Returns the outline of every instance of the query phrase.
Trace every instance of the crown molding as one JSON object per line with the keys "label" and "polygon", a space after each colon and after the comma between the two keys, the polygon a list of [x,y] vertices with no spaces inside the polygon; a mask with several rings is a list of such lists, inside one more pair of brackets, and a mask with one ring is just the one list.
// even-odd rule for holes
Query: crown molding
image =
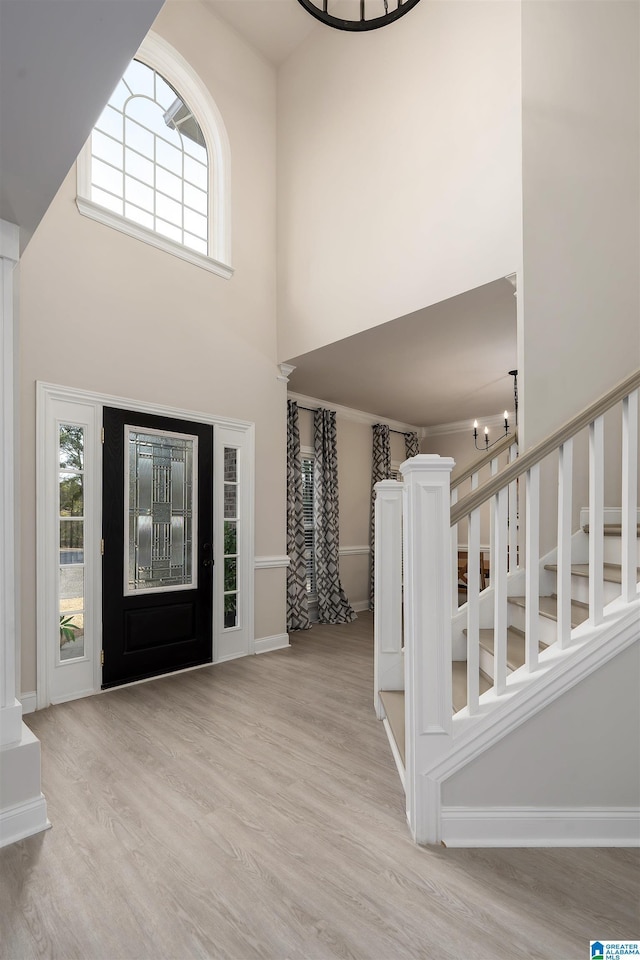
{"label": "crown molding", "polygon": [[393,429],[402,432],[416,432],[420,440],[424,435],[424,428],[365,412],[316,398],[288,391],[287,397],[308,407],[317,408],[329,408],[335,411],[338,418],[373,425],[383,422]]}
{"label": "crown molding", "polygon": [[[467,419],[464,420],[427,426],[422,428],[424,437],[438,436],[446,434],[463,433],[469,432],[471,435],[473,430],[473,420]],[[501,414],[488,417],[482,417],[478,418],[478,427],[479,435],[483,431],[485,426],[492,428],[499,428],[504,430],[504,418]],[[508,411],[510,426],[514,423],[514,412]]]}
{"label": "crown molding", "polygon": [[277,380],[287,383],[289,382],[289,378],[291,374],[296,368],[295,366],[287,363],[279,363],[278,366],[280,373],[277,377]]}

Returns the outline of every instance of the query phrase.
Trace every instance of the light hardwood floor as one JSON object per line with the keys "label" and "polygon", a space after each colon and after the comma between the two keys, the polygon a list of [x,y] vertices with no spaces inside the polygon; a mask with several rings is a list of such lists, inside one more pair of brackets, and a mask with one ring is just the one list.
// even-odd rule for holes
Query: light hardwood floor
{"label": "light hardwood floor", "polygon": [[52,708],[27,717],[43,748],[43,784],[54,829],[0,851],[0,956],[13,960],[46,957],[58,960],[186,958],[408,960],[587,960],[589,939],[638,937],[639,851],[611,850],[451,850],[415,847],[409,839],[404,816],[404,798],[384,731],[373,712],[371,619],[365,613],[355,624],[294,634],[292,649],[195,671]]}

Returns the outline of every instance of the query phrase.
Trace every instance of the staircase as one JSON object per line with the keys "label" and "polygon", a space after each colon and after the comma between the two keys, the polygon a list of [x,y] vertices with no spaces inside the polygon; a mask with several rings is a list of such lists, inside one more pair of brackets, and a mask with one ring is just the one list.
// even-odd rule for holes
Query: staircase
{"label": "staircase", "polygon": [[[489,480],[480,484],[471,472],[471,492],[461,499],[450,481],[452,460],[420,455],[402,466],[402,482],[384,481],[376,486],[375,573],[375,708],[385,726],[407,798],[407,819],[415,842],[466,845],[525,843],[629,843],[640,839],[640,811],[636,808],[561,811],[520,806],[470,810],[447,801],[458,796],[471,771],[495,769],[496,749],[522,726],[551,716],[554,703],[575,704],[575,687],[639,643],[640,635],[638,472],[638,410],[640,371],[532,450],[517,458],[511,445],[508,464],[499,470],[493,463]],[[604,460],[604,414],[619,407],[622,442],[619,461]],[[480,590],[480,515],[491,508],[490,576],[486,588]],[[462,526],[468,537],[467,600],[458,606],[457,543]],[[619,472],[622,504],[616,509],[603,506],[606,472]],[[573,438],[588,430],[588,468],[573,462]],[[573,490],[589,472],[588,505],[577,517]],[[556,545],[540,554],[541,530],[548,534],[550,509],[557,529]],[[557,507],[549,468],[544,460],[557,461]]]}

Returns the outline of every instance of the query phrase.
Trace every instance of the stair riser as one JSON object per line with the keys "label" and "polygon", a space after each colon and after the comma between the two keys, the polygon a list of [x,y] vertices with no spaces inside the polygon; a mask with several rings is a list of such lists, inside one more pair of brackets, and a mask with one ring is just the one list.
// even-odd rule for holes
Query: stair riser
{"label": "stair riser", "polygon": [[[604,554],[604,561],[612,563],[621,564],[621,539],[618,537],[605,536],[603,540]],[[638,538],[636,552],[636,562],[640,567],[640,540]]]}
{"label": "stair riser", "polygon": [[[539,616],[539,640],[548,645],[554,643],[557,638],[557,622],[546,617]],[[513,604],[508,604],[508,620],[509,624],[525,633],[525,609]]]}
{"label": "stair riser", "polygon": [[493,680],[494,678],[494,656],[482,647],[480,647],[479,658],[480,670]]}
{"label": "stair riser", "polygon": [[[589,582],[588,578],[579,576],[572,576],[572,599],[588,604],[589,596]],[[604,601],[605,605],[621,595],[621,585],[607,581],[604,581]]]}

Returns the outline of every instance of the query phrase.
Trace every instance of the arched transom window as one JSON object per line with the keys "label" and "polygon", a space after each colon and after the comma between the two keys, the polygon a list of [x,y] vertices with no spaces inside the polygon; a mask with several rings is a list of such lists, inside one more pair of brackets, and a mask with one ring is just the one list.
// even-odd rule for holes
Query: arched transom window
{"label": "arched transom window", "polygon": [[[195,262],[200,262],[199,255],[207,259],[200,264],[224,276],[232,275],[228,263],[228,168],[228,147],[221,119],[207,93],[193,85],[194,75],[180,57],[183,82],[192,82],[190,92],[174,84],[152,63],[159,47],[163,64],[174,66],[179,55],[162,40],[147,41],[152,56],[132,61],[101,114],[80,160],[78,182],[78,205],[81,212]],[[200,111],[193,110],[189,92],[199,101]]]}
{"label": "arched transom window", "polygon": [[97,122],[91,138],[91,199],[110,210],[204,254],[208,254],[208,159],[202,131],[188,106],[158,72],[139,61],[133,60]]}

